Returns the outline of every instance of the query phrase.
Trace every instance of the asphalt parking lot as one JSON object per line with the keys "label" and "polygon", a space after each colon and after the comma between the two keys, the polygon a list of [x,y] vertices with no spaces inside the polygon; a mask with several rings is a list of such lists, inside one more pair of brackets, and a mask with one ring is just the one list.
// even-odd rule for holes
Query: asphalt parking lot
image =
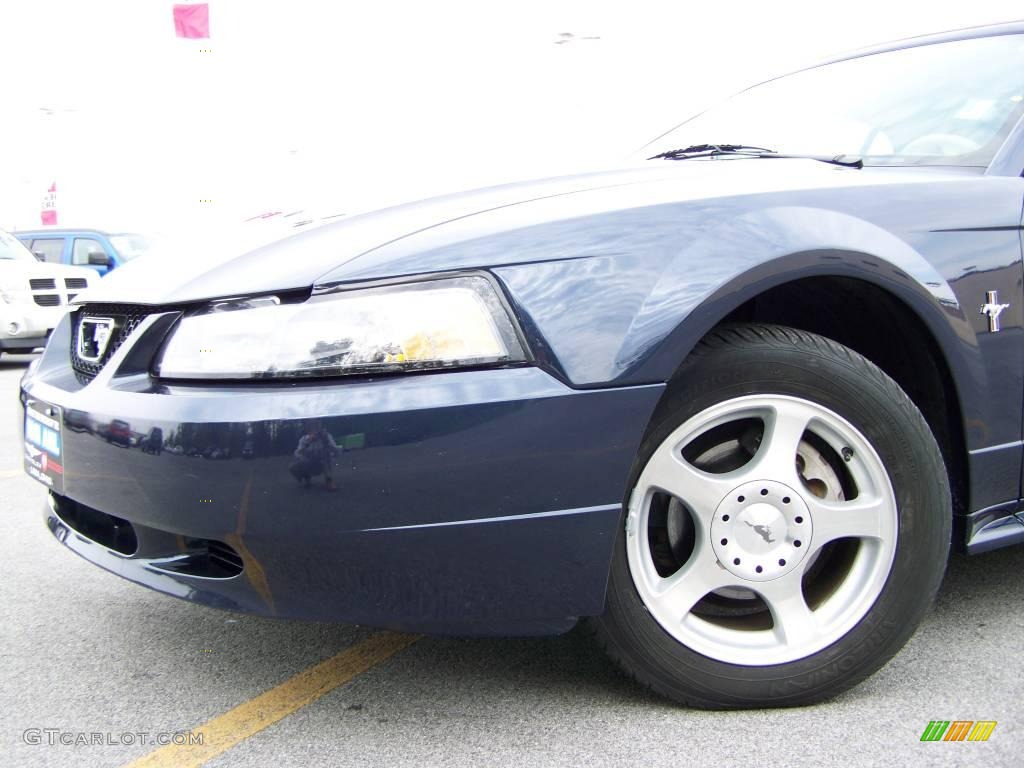
{"label": "asphalt parking lot", "polygon": [[[410,638],[356,626],[287,622],[225,613],[180,602],[125,582],[79,559],[52,540],[41,519],[44,489],[21,472],[17,383],[30,357],[5,356],[0,362],[0,525],[3,536],[3,567],[0,582],[0,704],[4,765],[211,765],[340,766],[617,765],[900,765],[987,766],[1018,765],[1024,746],[1020,709],[1024,694],[1024,547],[969,558],[954,555],[936,606],[907,647],[872,679],[830,703],[796,710],[713,713],[681,709],[646,694],[618,674],[581,631],[551,639],[498,639]],[[930,720],[998,720],[988,742],[920,742],[920,736]],[[187,752],[157,748],[156,734],[191,731],[206,734],[203,748]]]}

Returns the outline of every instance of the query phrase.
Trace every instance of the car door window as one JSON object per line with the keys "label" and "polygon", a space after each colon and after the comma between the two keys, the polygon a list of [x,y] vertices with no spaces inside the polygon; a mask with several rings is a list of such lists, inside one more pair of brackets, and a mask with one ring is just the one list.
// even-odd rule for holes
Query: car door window
{"label": "car door window", "polygon": [[89,252],[107,253],[102,244],[97,240],[89,238],[76,238],[74,242],[72,257],[72,264],[77,265],[89,265]]}
{"label": "car door window", "polygon": [[42,238],[32,240],[30,250],[43,255],[46,262],[57,263],[61,263],[62,259],[64,244],[63,238]]}

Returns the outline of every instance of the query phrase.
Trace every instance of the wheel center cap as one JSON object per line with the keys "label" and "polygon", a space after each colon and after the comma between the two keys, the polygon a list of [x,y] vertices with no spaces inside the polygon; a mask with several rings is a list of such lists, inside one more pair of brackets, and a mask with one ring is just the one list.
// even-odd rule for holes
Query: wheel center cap
{"label": "wheel center cap", "polygon": [[754,481],[735,488],[717,507],[711,526],[712,545],[720,563],[737,577],[752,581],[766,581],[780,577],[796,568],[805,556],[813,529],[809,511],[801,496],[788,486],[772,481]]}
{"label": "wheel center cap", "polygon": [[748,551],[752,553],[763,553],[770,552],[774,545],[778,543],[780,539],[785,539],[788,532],[788,524],[782,513],[773,505],[766,503],[756,503],[742,509],[737,516],[737,521],[747,528],[738,527],[734,534],[741,545]]}

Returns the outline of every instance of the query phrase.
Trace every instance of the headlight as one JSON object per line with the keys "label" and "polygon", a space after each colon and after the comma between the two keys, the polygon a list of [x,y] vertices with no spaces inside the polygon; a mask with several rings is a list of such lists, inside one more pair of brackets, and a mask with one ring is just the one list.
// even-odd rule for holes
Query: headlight
{"label": "headlight", "polygon": [[320,376],[489,365],[523,361],[527,356],[505,307],[488,280],[482,277],[464,277],[327,294],[296,304],[278,304],[275,298],[222,303],[199,315],[187,316],[180,322],[164,348],[156,367],[162,378],[194,379],[225,378],[233,379]]}

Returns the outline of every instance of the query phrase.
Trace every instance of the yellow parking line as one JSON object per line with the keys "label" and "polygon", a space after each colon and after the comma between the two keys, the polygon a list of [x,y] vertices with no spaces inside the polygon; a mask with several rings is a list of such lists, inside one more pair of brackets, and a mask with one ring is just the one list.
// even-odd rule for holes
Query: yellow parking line
{"label": "yellow parking line", "polygon": [[125,768],[196,768],[248,738],[359,675],[415,642],[419,636],[382,632],[298,674],[276,687],[193,729],[191,733],[204,735],[202,745],[173,744],[162,747],[128,764]]}
{"label": "yellow parking line", "polygon": [[271,614],[275,614],[275,609],[273,597],[270,587],[261,563],[248,549],[242,537],[245,530],[254,471],[250,470],[249,475],[244,486],[239,504],[238,520],[235,531],[230,534],[225,534],[224,539],[230,545],[241,555],[246,565],[244,573],[249,581],[257,592],[263,599]]}

